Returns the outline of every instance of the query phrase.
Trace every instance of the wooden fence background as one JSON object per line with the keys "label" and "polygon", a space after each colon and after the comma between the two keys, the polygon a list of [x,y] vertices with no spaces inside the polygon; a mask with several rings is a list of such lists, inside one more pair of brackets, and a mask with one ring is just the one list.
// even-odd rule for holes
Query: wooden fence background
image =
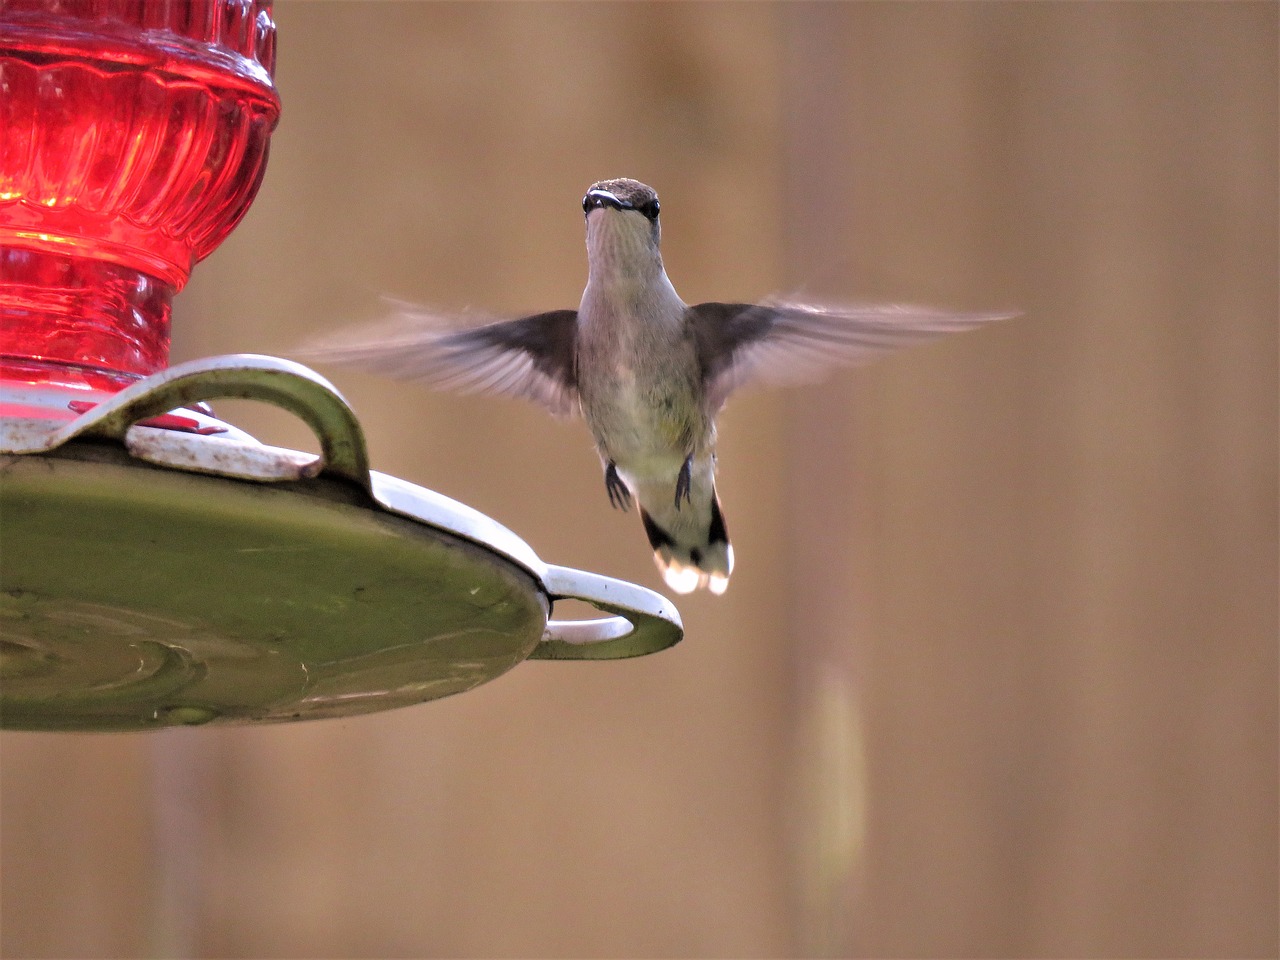
{"label": "wooden fence background", "polygon": [[[289,727],[92,736],[7,734],[0,738],[3,955],[36,956],[1276,956],[1277,938],[1277,7],[1274,3],[1174,4],[474,5],[281,3],[279,85],[286,103],[265,185],[252,214],[179,298],[174,359],[241,351],[280,353],[316,332],[378,314],[380,294],[505,312],[575,305],[585,276],[578,197],[593,179],[629,174],[654,184],[663,196],[667,267],[686,300],[746,298],[782,291],[1025,311],[1026,318],[920,349],[814,387],[738,398],[722,423],[722,487],[740,566],[727,597],[682,600],[689,637],[670,653],[625,663],[531,663],[464,697],[380,716]],[[585,431],[509,401],[446,396],[330,370],[365,422],[376,467],[463,499],[515,529],[546,559],[657,585],[635,517],[610,511]],[[221,410],[273,441],[313,447],[301,425],[234,403]]]}

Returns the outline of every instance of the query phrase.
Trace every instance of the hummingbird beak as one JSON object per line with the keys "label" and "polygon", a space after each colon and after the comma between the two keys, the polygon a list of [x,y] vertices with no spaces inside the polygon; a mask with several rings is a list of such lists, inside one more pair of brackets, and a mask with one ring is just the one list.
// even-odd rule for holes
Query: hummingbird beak
{"label": "hummingbird beak", "polygon": [[606,206],[620,210],[626,210],[635,209],[632,203],[622,200],[612,193],[601,189],[593,189],[588,191],[583,200],[584,213],[589,216],[592,211]]}

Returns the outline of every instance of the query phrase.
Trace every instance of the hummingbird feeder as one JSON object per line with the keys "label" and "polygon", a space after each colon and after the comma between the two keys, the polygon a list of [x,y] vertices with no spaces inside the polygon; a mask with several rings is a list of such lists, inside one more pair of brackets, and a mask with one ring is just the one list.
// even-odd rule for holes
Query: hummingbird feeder
{"label": "hummingbird feeder", "polygon": [[[468,690],[529,659],[606,659],[653,653],[682,639],[680,615],[664,597],[633,584],[542,562],[525,542],[494,520],[440,494],[370,470],[362,429],[348,405],[325,379],[295,362],[247,354],[168,365],[171,302],[198,261],[215,249],[245,214],[261,182],[280,103],[273,81],[275,34],[269,0],[193,0],[181,4],[129,0],[0,0],[0,598],[0,726],[35,730],[132,730],[214,722],[266,722],[350,715],[412,704]],[[319,438],[320,456],[265,445],[214,415],[204,401],[227,397],[265,400],[298,415]],[[567,598],[588,602],[607,616],[582,622],[551,619],[554,603]]]}

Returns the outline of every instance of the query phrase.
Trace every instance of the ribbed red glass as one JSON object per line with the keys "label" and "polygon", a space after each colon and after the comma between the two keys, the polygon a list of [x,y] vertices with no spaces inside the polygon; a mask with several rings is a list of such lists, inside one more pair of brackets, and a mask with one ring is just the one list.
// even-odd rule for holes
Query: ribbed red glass
{"label": "ribbed red glass", "polygon": [[260,186],[280,105],[273,83],[275,32],[269,0],[0,0],[0,379],[112,390],[167,366],[171,299],[186,284],[193,264],[211,252],[243,217]]}

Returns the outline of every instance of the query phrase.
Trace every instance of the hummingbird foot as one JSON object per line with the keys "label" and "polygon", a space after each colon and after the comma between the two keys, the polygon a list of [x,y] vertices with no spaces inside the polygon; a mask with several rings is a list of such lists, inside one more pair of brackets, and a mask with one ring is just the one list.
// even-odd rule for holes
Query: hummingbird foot
{"label": "hummingbird foot", "polygon": [[608,463],[605,473],[605,482],[608,495],[612,506],[625,512],[629,510],[631,501],[631,495],[629,490],[617,473],[616,463],[612,460]]}
{"label": "hummingbird foot", "polygon": [[684,462],[677,477],[676,483],[674,504],[676,509],[680,510],[682,498],[691,505],[691,468],[692,454],[690,454]]}

